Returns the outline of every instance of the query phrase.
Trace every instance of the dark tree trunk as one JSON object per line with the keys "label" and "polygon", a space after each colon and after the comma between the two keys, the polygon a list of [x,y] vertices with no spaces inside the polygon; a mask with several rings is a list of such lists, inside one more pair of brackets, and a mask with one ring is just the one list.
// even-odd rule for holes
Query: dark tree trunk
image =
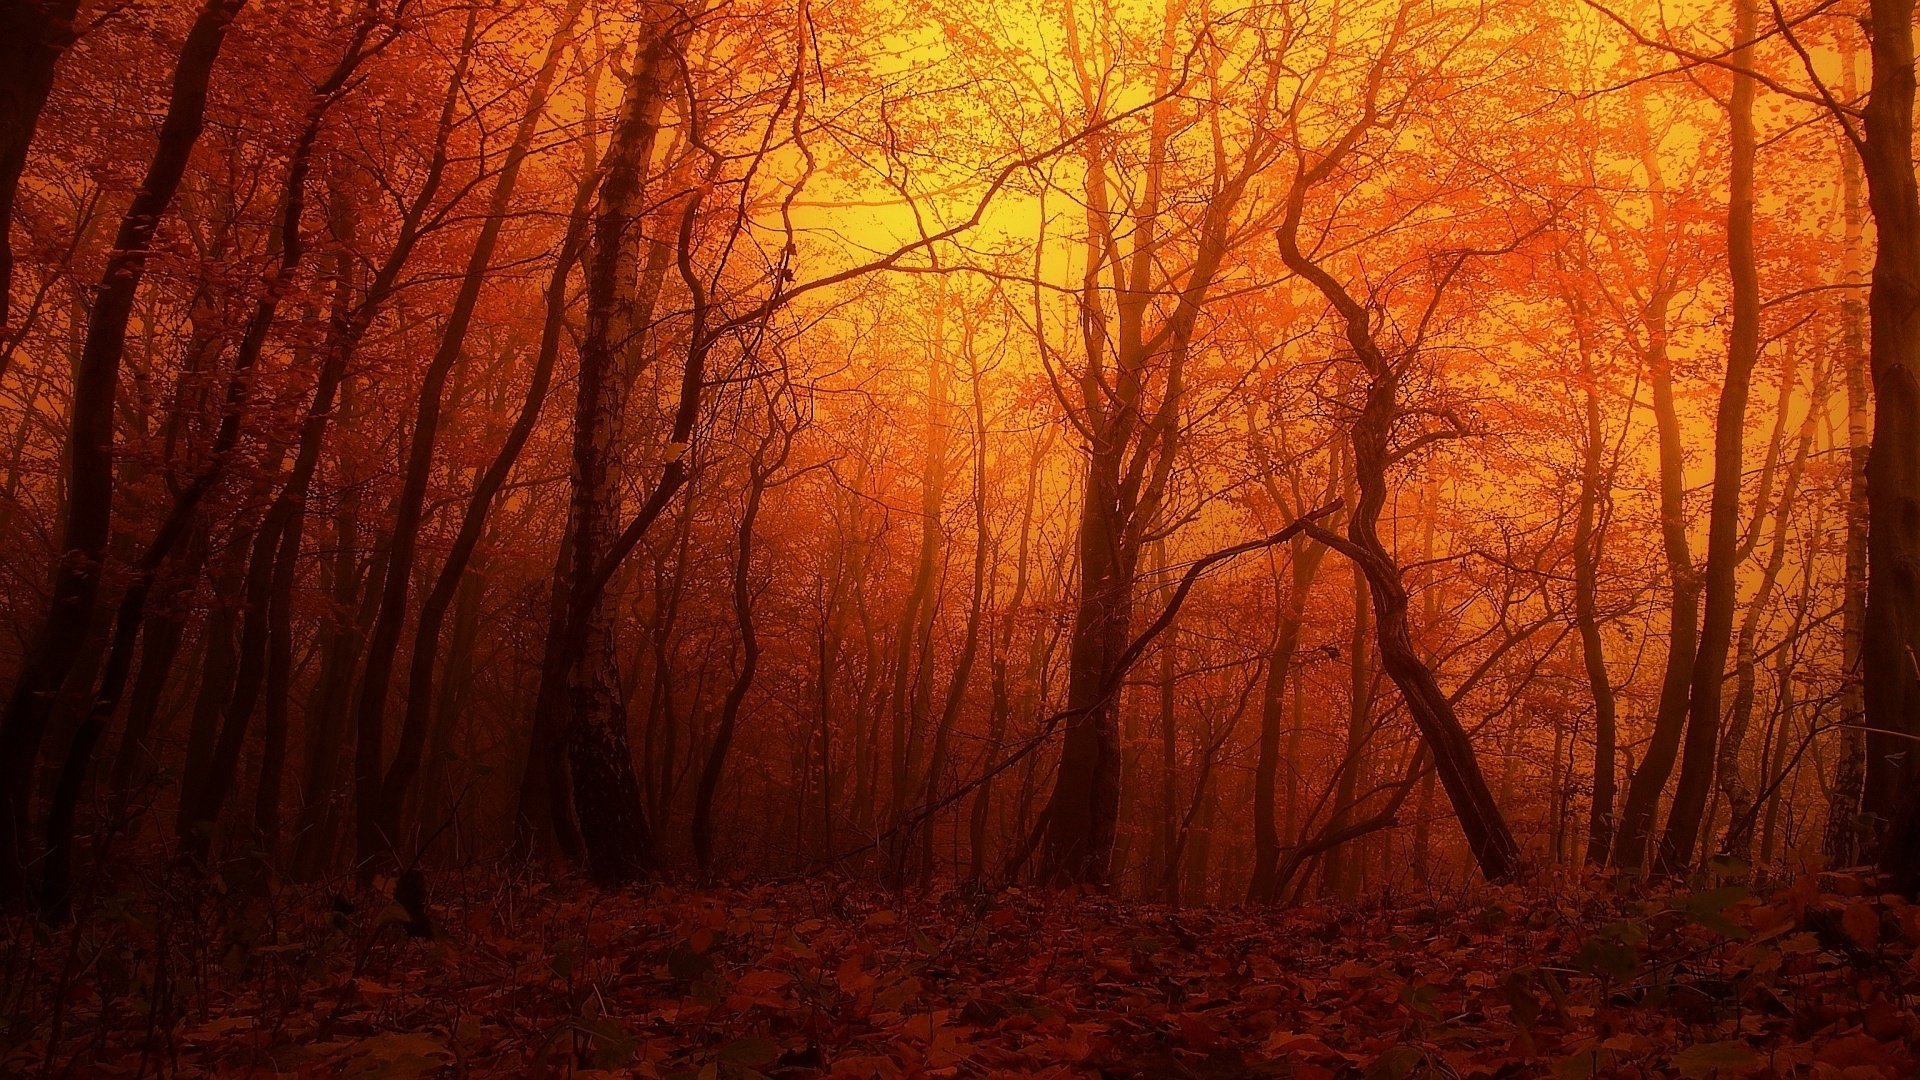
{"label": "dark tree trunk", "polygon": [[[57,63],[73,40],[78,0],[19,0],[0,6],[0,341],[9,339],[14,329],[11,323],[11,290],[13,275],[11,232],[16,194],[36,125],[52,87]],[[0,360],[0,373],[4,373],[4,360]]]}
{"label": "dark tree trunk", "polygon": [[[398,646],[407,616],[406,604],[431,474],[441,406],[449,375],[464,353],[465,338],[538,115],[544,105],[544,84],[537,78],[527,111],[506,154],[437,347],[422,376],[399,494],[394,509],[384,578],[379,585],[379,601],[354,706],[355,758],[355,855],[360,874],[365,876],[392,859],[397,841],[383,799],[385,706]],[[475,49],[479,12],[477,8],[469,13],[453,75],[453,85],[463,84]],[[450,124],[457,96],[449,93],[440,118],[443,131]],[[552,43],[542,73],[548,75],[561,44]]]}
{"label": "dark tree trunk", "polygon": [[[1754,243],[1754,169],[1756,150],[1753,107],[1756,85],[1752,76],[1736,72],[1729,107],[1731,126],[1731,166],[1727,228],[1728,263],[1732,284],[1732,310],[1726,370],[1720,393],[1715,424],[1715,462],[1704,578],[1705,606],[1692,676],[1680,774],[1655,867],[1664,873],[1679,874],[1689,871],[1718,760],[1717,746],[1722,720],[1722,694],[1738,596],[1737,578],[1746,414],[1752,375],[1759,353],[1760,294]],[[1736,0],[1733,62],[1737,67],[1749,62],[1758,17],[1753,0]]]}
{"label": "dark tree trunk", "polygon": [[1670,777],[1683,732],[1699,627],[1700,579],[1691,559],[1686,521],[1684,461],[1667,346],[1667,292],[1657,290],[1642,313],[1648,329],[1647,363],[1659,441],[1660,521],[1671,586],[1666,662],[1653,733],[1631,778],[1621,811],[1610,864],[1616,867],[1637,870],[1643,866],[1659,800]]}
{"label": "dark tree trunk", "polygon": [[[472,501],[446,566],[424,606],[416,639],[415,664],[428,667],[423,681],[410,681],[410,695],[392,767],[384,767],[382,759],[386,699],[407,615],[407,602],[435,452],[441,408],[449,376],[464,355],[466,339],[526,159],[583,0],[572,0],[530,86],[527,102],[501,164],[461,280],[419,390],[400,496],[395,510],[392,543],[356,707],[356,853],[364,874],[398,850],[401,807],[417,773],[428,720],[432,662],[441,624],[458,584],[458,577],[482,531],[493,492]],[[478,11],[469,18],[454,81],[463,82],[473,48]],[[501,455],[488,475],[496,491],[517,452]]]}
{"label": "dark tree trunk", "polygon": [[179,186],[203,124],[210,79],[228,28],[246,0],[205,0],[186,37],[176,67],[167,110],[147,172],[124,215],[92,303],[85,340],[75,374],[69,414],[67,507],[58,563],[47,615],[0,718],[0,794],[7,803],[0,817],[0,898],[16,900],[24,895],[28,869],[27,837],[32,787],[47,719],[47,700],[68,677],[92,622],[110,528],[114,481],[114,424],[120,368],[130,316],[154,235]]}
{"label": "dark tree trunk", "polygon": [[[972,452],[973,465],[972,496],[974,511],[975,545],[968,611],[959,654],[956,660],[941,712],[935,724],[933,744],[921,793],[922,801],[929,806],[938,804],[949,767],[952,735],[964,704],[978,652],[983,612],[992,602],[992,589],[988,571],[990,537],[986,503],[986,416],[981,373],[970,327],[966,332],[973,423]],[[934,822],[931,817],[921,825],[920,882],[923,890],[932,887]]]}
{"label": "dark tree trunk", "polygon": [[[620,490],[617,452],[622,418],[622,360],[636,330],[631,324],[638,243],[649,169],[663,106],[677,66],[678,29],[662,30],[647,46],[632,71],[605,158],[606,165],[593,212],[593,234],[584,269],[587,298],[586,328],[579,347],[579,371],[574,416],[566,594],[549,640],[535,711],[536,742],[543,739],[549,798],[570,798],[571,806],[553,808],[555,822],[571,817],[577,826],[591,876],[605,885],[625,884],[653,871],[656,856],[630,747],[623,694],[614,670],[612,613],[604,602],[605,587],[615,568]],[[642,516],[648,526],[686,476],[685,451],[670,464]],[[698,202],[689,202],[681,259],[690,258],[683,245]],[[691,433],[691,420],[683,431],[676,417],[675,440],[682,445]],[[701,344],[696,340],[690,351],[690,369]]]}
{"label": "dark tree trunk", "polygon": [[[1811,454],[1819,418],[1827,414],[1827,371],[1824,363],[1815,371],[1811,393],[1772,515],[1768,555],[1760,581],[1741,620],[1734,650],[1735,691],[1718,751],[1717,782],[1728,809],[1728,824],[1719,851],[1742,862],[1751,858],[1757,812],[1755,786],[1747,781],[1741,758],[1743,746],[1750,727],[1758,690],[1758,648],[1763,618],[1770,605],[1785,564],[1791,539],[1789,530],[1805,468]],[[1775,412],[1775,436],[1762,477],[1761,492],[1742,552],[1756,543],[1768,510],[1768,481],[1780,454],[1780,439],[1791,404],[1791,388],[1798,375],[1789,361]],[[1762,751],[1758,773],[1765,784],[1767,755]]]}
{"label": "dark tree trunk", "polygon": [[942,547],[948,449],[951,436],[950,374],[944,354],[945,293],[936,302],[928,382],[927,407],[921,463],[920,533],[913,577],[902,610],[896,638],[892,691],[893,707],[890,754],[890,811],[896,827],[903,820],[920,768],[920,747],[931,707],[934,673],[933,632],[940,608],[935,583],[943,574]]}
{"label": "dark tree trunk", "polygon": [[[697,784],[690,830],[698,868],[703,877],[713,871],[713,809],[742,708],[755,678],[761,652],[753,615],[752,563],[755,525],[770,478],[783,465],[791,445],[791,431],[766,436],[750,461],[746,498],[737,528],[737,548],[731,583],[733,613],[741,635],[740,663],[724,700],[718,724]],[[772,414],[778,405],[768,402],[768,423],[778,424]]]}
{"label": "dark tree trunk", "polygon": [[[1862,853],[1859,823],[1866,769],[1865,706],[1861,657],[1866,607],[1869,508],[1867,477],[1872,409],[1868,396],[1867,311],[1857,293],[1849,291],[1841,300],[1841,346],[1847,422],[1848,489],[1845,510],[1845,566],[1843,579],[1840,729],[1835,736],[1837,758],[1822,845],[1830,865],[1842,867],[1859,863]],[[1864,273],[1863,195],[1860,158],[1842,147],[1842,207],[1844,236],[1840,280],[1859,281]],[[1850,48],[1843,50],[1843,91],[1848,101],[1857,97],[1855,52]],[[1769,820],[1775,803],[1769,800]]]}
{"label": "dark tree trunk", "polygon": [[[991,708],[988,736],[982,761],[989,770],[998,762],[1014,707],[1014,694],[1009,684],[1013,642],[1030,585],[1030,560],[1033,526],[1040,472],[1051,439],[1042,439],[1029,462],[1014,569],[1014,588],[1005,608],[997,613],[1001,623],[990,659],[991,679]],[[984,878],[988,843],[993,777],[986,774],[976,789],[969,822],[970,875],[975,881]],[[1034,641],[1035,655],[1043,635],[1036,630]],[[1023,704],[1027,690],[1023,683],[1022,692]],[[1035,673],[1029,671],[1029,684]]]}
{"label": "dark tree trunk", "polygon": [[1398,397],[1401,372],[1373,337],[1371,313],[1332,276],[1298,248],[1306,193],[1322,169],[1331,170],[1344,153],[1325,155],[1314,170],[1296,179],[1278,235],[1283,260],[1289,268],[1309,281],[1335,307],[1345,326],[1347,341],[1368,377],[1362,405],[1349,424],[1354,476],[1359,494],[1350,516],[1345,538],[1315,528],[1311,533],[1356,563],[1366,579],[1374,608],[1381,665],[1400,691],[1429,749],[1464,835],[1480,869],[1490,881],[1516,878],[1523,866],[1519,848],[1485,780],[1471,742],[1450,701],[1414,647],[1408,616],[1409,597],[1399,567],[1378,533],[1378,520],[1388,498],[1388,473],[1396,459],[1391,440],[1402,410]]}
{"label": "dark tree trunk", "polygon": [[[188,852],[202,858],[227,793],[233,785],[249,719],[262,684],[277,658],[283,667],[291,658],[272,654],[277,643],[284,655],[292,649],[285,630],[275,639],[269,607],[279,581],[290,594],[299,536],[287,490],[303,491],[314,461],[303,442],[296,452],[293,479],[271,505],[255,537],[246,578],[239,652],[225,718],[201,783],[183,791],[182,806],[189,828],[182,838]],[[314,87],[303,127],[289,155],[277,240],[280,258],[263,291],[241,342],[210,464],[176,500],[172,515],[192,519],[198,502],[215,481],[239,435],[248,375],[258,362],[284,295],[306,252],[301,230],[307,181],[318,136],[328,108],[368,54],[368,43],[379,16],[378,5],[366,3],[339,60],[330,74]],[[277,801],[277,776],[284,740],[284,729],[268,737],[265,761],[277,773],[266,794]],[[319,380],[329,403],[331,397],[329,354],[323,362]],[[158,549],[175,523],[171,517],[153,542]]]}
{"label": "dark tree trunk", "polygon": [[1585,859],[1590,865],[1603,865],[1610,852],[1614,835],[1617,770],[1616,766],[1617,714],[1614,690],[1608,670],[1597,597],[1598,573],[1604,546],[1606,509],[1613,483],[1613,469],[1608,467],[1598,390],[1582,305],[1574,304],[1584,398],[1581,484],[1577,521],[1573,540],[1575,617],[1582,643],[1583,661],[1594,704],[1594,752],[1592,776],[1592,794]]}
{"label": "dark tree trunk", "polygon": [[1888,823],[1878,846],[1877,861],[1903,892],[1920,894],[1920,756],[1914,740],[1920,733],[1920,591],[1920,198],[1913,167],[1913,113],[1915,86],[1912,0],[1870,0],[1871,89],[1865,109],[1861,153],[1877,240],[1868,305],[1870,334],[1869,361],[1875,404],[1873,440],[1866,471],[1870,518],[1866,613],[1862,651],[1868,731],[1864,808]]}

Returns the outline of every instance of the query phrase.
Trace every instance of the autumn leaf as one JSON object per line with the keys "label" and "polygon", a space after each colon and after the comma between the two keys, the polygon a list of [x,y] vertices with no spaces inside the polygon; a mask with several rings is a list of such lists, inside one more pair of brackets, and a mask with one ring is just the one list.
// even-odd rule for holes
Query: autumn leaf
{"label": "autumn leaf", "polygon": [[1842,913],[1841,926],[1848,938],[1863,949],[1871,950],[1879,944],[1881,931],[1881,922],[1878,910],[1871,901],[1860,899],[1847,904]]}
{"label": "autumn leaf", "polygon": [[1744,1043],[1724,1041],[1697,1044],[1675,1055],[1674,1064],[1682,1076],[1692,1080],[1706,1080],[1743,1075],[1760,1064],[1758,1056]]}

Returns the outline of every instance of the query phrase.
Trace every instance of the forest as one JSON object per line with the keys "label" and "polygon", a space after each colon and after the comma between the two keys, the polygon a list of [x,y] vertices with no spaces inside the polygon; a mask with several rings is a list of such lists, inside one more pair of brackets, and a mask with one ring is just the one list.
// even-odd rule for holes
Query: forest
{"label": "forest", "polygon": [[1914,154],[1916,0],[0,0],[0,1074],[24,1076],[1283,1077],[1920,1076],[1920,198]]}

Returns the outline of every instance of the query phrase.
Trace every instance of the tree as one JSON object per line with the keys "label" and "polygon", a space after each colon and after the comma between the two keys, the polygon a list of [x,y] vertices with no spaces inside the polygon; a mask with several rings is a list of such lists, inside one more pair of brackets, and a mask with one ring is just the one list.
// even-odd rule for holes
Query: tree
{"label": "tree", "polygon": [[0,822],[0,895],[16,902],[24,896],[28,858],[25,844],[33,784],[51,696],[73,668],[82,641],[92,624],[109,533],[114,491],[114,413],[129,321],[154,236],[178,189],[204,121],[209,81],[229,28],[246,0],[206,0],[192,23],[179,54],[166,111],[146,174],[122,219],[89,312],[87,330],[76,370],[70,419],[67,509],[60,558],[42,627],[0,716],[0,786],[7,806]]}

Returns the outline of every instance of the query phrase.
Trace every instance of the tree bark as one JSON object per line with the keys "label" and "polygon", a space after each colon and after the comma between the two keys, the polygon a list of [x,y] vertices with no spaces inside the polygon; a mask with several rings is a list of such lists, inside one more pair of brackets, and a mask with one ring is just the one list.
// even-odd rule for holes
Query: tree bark
{"label": "tree bark", "polygon": [[[573,438],[566,594],[557,628],[550,635],[535,712],[536,735],[561,752],[548,755],[549,797],[570,797],[571,807],[553,806],[556,822],[570,814],[577,825],[591,877],[605,885],[625,884],[653,871],[656,857],[630,748],[623,695],[613,669],[612,612],[604,602],[604,591],[627,536],[615,537],[620,495],[617,454],[623,403],[622,359],[630,342],[638,226],[645,208],[646,183],[663,107],[676,69],[681,27],[662,28],[648,44],[631,73],[609,146],[594,210],[593,234],[584,267],[587,302],[586,328],[580,344]],[[685,383],[673,434],[677,451],[636,521],[635,543],[686,479],[685,443],[691,437],[692,417],[685,412],[690,399],[697,407],[703,330],[697,315],[687,373],[695,388],[690,398]],[[688,268],[691,221],[699,204],[691,197],[683,214],[680,256],[684,273]]]}
{"label": "tree bark", "polygon": [[[1268,658],[1268,670],[1262,696],[1261,731],[1254,778],[1254,863],[1248,899],[1257,903],[1274,903],[1282,841],[1277,805],[1282,761],[1282,733],[1286,720],[1285,697],[1312,587],[1325,554],[1325,546],[1305,537],[1289,544],[1289,582]],[[1285,763],[1290,772],[1298,769],[1298,761],[1289,757]]]}
{"label": "tree bark", "polygon": [[[1719,793],[1728,805],[1728,826],[1719,847],[1720,853],[1745,862],[1752,855],[1756,792],[1743,773],[1741,754],[1757,699],[1758,647],[1762,618],[1770,604],[1785,565],[1790,539],[1788,532],[1803,475],[1812,451],[1817,422],[1827,409],[1827,376],[1824,364],[1816,369],[1811,393],[1779,495],[1771,509],[1772,525],[1767,559],[1759,583],[1742,618],[1734,649],[1735,692],[1718,752],[1717,775]],[[1769,509],[1765,479],[1779,455],[1778,436],[1791,406],[1791,386],[1795,380],[1794,365],[1789,361],[1776,410],[1776,435],[1763,476],[1762,489],[1749,530],[1749,543],[1756,538]],[[1763,753],[1758,772],[1763,784],[1767,779],[1766,759]]]}
{"label": "tree bark", "polygon": [[[384,756],[385,708],[400,638],[406,621],[408,596],[433,462],[443,396],[450,373],[464,354],[465,339],[526,157],[545,104],[572,19],[580,5],[576,1],[566,18],[566,26],[551,40],[491,192],[480,227],[434,354],[422,376],[399,496],[396,501],[381,597],[369,641],[354,710],[356,857],[363,877],[390,858],[398,845],[396,811],[387,791]],[[478,8],[469,13],[455,68],[455,83],[463,82],[477,43]],[[408,781],[417,765],[418,741],[424,737],[424,717],[416,717],[415,730],[403,733],[416,762],[406,767]]]}
{"label": "tree bark", "polygon": [[[1343,151],[1323,155],[1317,165],[1298,176],[1288,197],[1285,221],[1278,231],[1281,255],[1288,268],[1308,280],[1336,310],[1345,326],[1346,338],[1368,378],[1361,407],[1347,426],[1358,496],[1344,537],[1314,526],[1308,532],[1351,559],[1365,577],[1374,610],[1381,665],[1400,690],[1432,756],[1466,840],[1484,876],[1493,881],[1511,880],[1524,868],[1519,847],[1484,778],[1470,739],[1447,697],[1413,645],[1408,615],[1409,598],[1399,567],[1380,536],[1378,522],[1388,496],[1388,472],[1396,458],[1391,442],[1402,411],[1398,398],[1401,370],[1374,338],[1371,313],[1328,272],[1300,251],[1299,236],[1307,190],[1345,157]],[[1343,143],[1349,150],[1363,129],[1354,129]]]}

